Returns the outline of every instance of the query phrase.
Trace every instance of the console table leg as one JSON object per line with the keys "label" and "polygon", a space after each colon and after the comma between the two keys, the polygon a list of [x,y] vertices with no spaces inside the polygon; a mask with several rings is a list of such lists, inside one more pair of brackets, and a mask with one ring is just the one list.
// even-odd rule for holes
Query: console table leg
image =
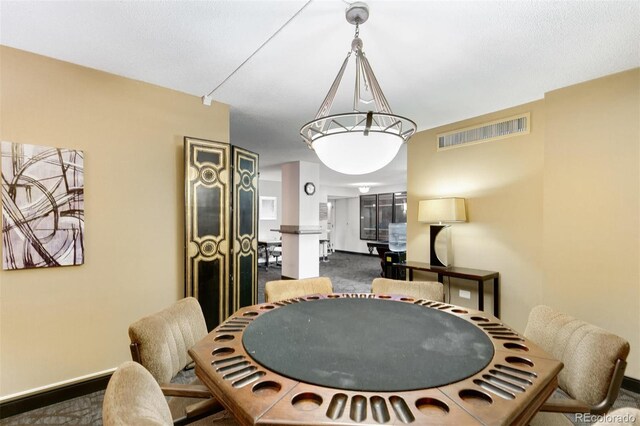
{"label": "console table leg", "polygon": [[268,270],[269,266],[269,260],[270,254],[268,246],[265,250],[265,270],[269,271]]}
{"label": "console table leg", "polygon": [[479,279],[478,284],[478,308],[480,311],[484,311],[484,281]]}
{"label": "console table leg", "polygon": [[494,315],[496,318],[500,318],[499,294],[499,277],[498,279],[497,277],[493,279],[494,303]]}

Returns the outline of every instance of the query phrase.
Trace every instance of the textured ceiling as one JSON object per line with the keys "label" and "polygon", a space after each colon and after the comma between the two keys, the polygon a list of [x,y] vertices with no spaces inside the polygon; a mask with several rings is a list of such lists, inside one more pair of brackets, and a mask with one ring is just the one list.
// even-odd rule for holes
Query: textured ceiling
{"label": "textured ceiling", "polygon": [[[542,98],[545,92],[640,65],[640,1],[388,1],[369,1],[371,19],[360,28],[365,50],[393,112],[413,119],[421,130]],[[33,2],[0,1],[0,43],[10,46],[199,96],[209,93],[307,3],[304,1],[197,1],[163,2],[105,1]],[[263,176],[271,176],[281,162],[299,160],[318,162],[317,157],[302,142],[298,132],[301,125],[313,118],[350,46],[354,28],[343,19],[347,2],[315,0],[213,94],[213,99],[231,106],[231,142],[260,153]],[[404,147],[394,162],[377,173],[361,176],[344,176],[321,167],[321,184],[346,185],[363,182],[393,184],[406,181],[406,151]],[[352,74],[346,74],[344,84],[352,83]]]}

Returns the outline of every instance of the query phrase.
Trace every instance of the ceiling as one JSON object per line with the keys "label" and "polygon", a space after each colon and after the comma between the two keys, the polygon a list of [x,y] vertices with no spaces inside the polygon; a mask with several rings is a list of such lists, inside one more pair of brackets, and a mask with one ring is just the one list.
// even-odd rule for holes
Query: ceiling
{"label": "ceiling", "polygon": [[[333,0],[227,1],[102,1],[0,1],[0,40],[2,44],[202,97],[218,86],[294,15],[299,14],[212,94],[214,101],[231,105],[231,143],[260,153],[262,178],[279,180],[279,163],[298,160],[319,162],[298,136],[299,128],[314,117],[350,47],[354,29],[344,18],[347,1]],[[394,112],[413,119],[422,130],[542,98],[547,91],[640,66],[640,1],[369,1],[370,17],[359,32],[369,61]],[[380,171],[360,176],[341,175],[321,166],[321,183],[330,186],[398,184],[406,183],[406,146],[393,162]],[[346,91],[352,91],[352,74],[345,74]],[[331,112],[349,109],[336,107]]]}

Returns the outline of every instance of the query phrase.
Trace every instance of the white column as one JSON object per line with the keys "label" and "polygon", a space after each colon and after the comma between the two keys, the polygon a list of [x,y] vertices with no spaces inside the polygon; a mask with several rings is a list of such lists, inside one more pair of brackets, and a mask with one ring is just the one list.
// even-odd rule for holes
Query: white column
{"label": "white column", "polygon": [[[319,258],[318,254],[320,229],[319,224],[319,196],[317,190],[319,186],[319,166],[314,163],[300,161],[282,164],[282,220],[281,224],[282,240],[282,276],[288,278],[299,279],[319,276]],[[317,191],[312,195],[305,194],[305,185],[308,183],[312,183]]]}

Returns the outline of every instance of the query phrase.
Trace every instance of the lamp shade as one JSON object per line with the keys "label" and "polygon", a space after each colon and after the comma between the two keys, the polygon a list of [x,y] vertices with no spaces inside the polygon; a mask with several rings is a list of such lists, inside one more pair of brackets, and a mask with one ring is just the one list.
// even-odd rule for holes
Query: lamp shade
{"label": "lamp shade", "polygon": [[418,222],[432,223],[455,222],[466,222],[466,211],[464,198],[443,198],[437,199],[423,200],[419,202],[418,217]]}

